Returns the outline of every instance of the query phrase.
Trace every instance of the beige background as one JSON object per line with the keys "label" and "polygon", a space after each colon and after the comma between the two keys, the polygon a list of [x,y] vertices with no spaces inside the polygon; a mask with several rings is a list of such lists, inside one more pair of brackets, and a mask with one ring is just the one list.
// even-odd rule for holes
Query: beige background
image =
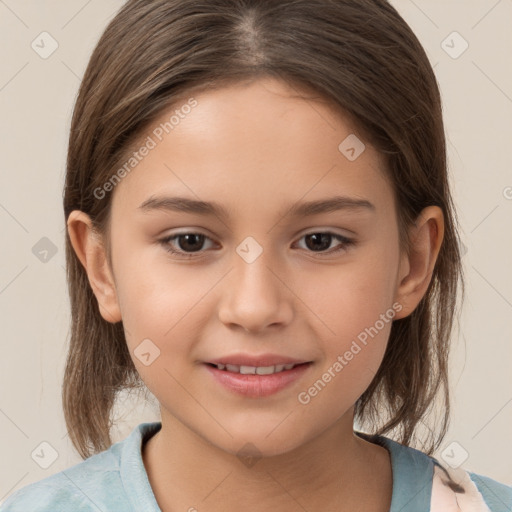
{"label": "beige background", "polygon": [[[68,333],[69,310],[64,269],[64,222],[62,210],[62,191],[69,124],[74,99],[88,59],[101,32],[123,2],[119,0],[80,0],[56,1],[0,0],[1,65],[0,72],[0,181],[0,220],[2,247],[0,278],[1,347],[0,368],[0,502],[15,490],[81,461],[69,442],[61,410],[60,391]],[[453,414],[451,428],[436,456],[446,453],[461,458],[467,452],[464,468],[512,485],[512,270],[512,70],[510,65],[512,0],[396,0],[392,2],[417,34],[434,65],[442,91],[448,140],[451,178],[462,225],[468,290],[459,336],[454,336],[452,368]],[[119,408],[120,420],[114,439],[123,439],[137,423],[158,420],[156,403],[126,399]],[[30,46],[42,31],[48,31],[60,46],[48,59],[42,59]],[[45,441],[57,451],[57,459],[44,470],[30,456]],[[44,264],[32,250],[46,236],[56,248]],[[462,39],[449,35],[456,30],[470,46],[455,60],[441,47],[444,39],[452,55],[464,47]]]}

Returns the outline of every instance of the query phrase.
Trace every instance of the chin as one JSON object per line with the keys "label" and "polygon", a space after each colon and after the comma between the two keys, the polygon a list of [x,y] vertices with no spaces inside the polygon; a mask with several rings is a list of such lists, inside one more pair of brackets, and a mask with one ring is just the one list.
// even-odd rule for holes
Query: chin
{"label": "chin", "polygon": [[274,424],[271,428],[254,430],[254,426],[243,431],[227,428],[232,435],[227,442],[226,435],[221,439],[216,440],[209,438],[209,441],[220,449],[232,455],[239,457],[242,462],[246,459],[250,461],[252,457],[254,460],[287,454],[300,447],[307,440],[300,437],[294,437],[294,434],[283,428],[278,427],[279,422]]}

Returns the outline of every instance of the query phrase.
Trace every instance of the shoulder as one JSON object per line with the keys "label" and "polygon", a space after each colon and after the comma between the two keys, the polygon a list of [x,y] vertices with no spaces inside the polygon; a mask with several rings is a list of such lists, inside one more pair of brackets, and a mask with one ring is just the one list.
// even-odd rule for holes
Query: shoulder
{"label": "shoulder", "polygon": [[122,484],[120,474],[120,458],[124,440],[113,445],[106,451],[93,455],[85,460],[67,469],[25,486],[12,494],[0,507],[0,512],[50,512],[62,512],[71,510],[84,511],[103,510],[105,505],[111,504],[113,498],[116,494],[122,496]]}
{"label": "shoulder", "polygon": [[461,467],[454,469],[449,466],[441,465],[437,459],[433,459],[435,463],[434,479],[431,505],[433,510],[443,509],[448,511],[455,510],[465,512],[510,512],[512,508],[512,487],[482,475],[465,470]]}
{"label": "shoulder", "polygon": [[38,512],[48,511],[57,512],[72,510],[89,511],[98,510],[97,502],[104,502],[105,494],[115,492],[119,485],[119,465],[114,453],[107,451],[95,455],[65,470],[23,487],[10,496],[0,508],[1,512],[33,511]]}
{"label": "shoulder", "polygon": [[485,476],[465,470],[461,467],[455,469],[443,464],[436,458],[412,447],[400,443],[384,436],[363,434],[357,431],[356,434],[371,442],[376,442],[387,448],[390,453],[393,472],[393,483],[392,512],[403,510],[418,510],[470,512],[512,512],[512,486],[497,481]]}
{"label": "shoulder", "polygon": [[0,507],[0,512],[22,512],[26,511],[41,512],[45,511],[62,512],[69,509],[78,510],[90,510],[83,507],[83,501],[80,497],[79,489],[75,489],[64,476],[64,472],[61,472],[34,483],[25,486],[12,494]]}
{"label": "shoulder", "polygon": [[499,482],[483,475],[478,474],[471,472],[467,472],[474,483],[489,508],[493,512],[510,512],[512,509],[512,486]]}

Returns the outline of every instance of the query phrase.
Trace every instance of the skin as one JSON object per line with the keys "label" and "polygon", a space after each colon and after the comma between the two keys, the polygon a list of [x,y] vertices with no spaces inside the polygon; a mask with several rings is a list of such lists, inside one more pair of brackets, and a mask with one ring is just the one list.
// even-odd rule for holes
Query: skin
{"label": "skin", "polygon": [[[388,511],[391,503],[392,475],[388,450],[358,438],[353,431],[354,403],[369,385],[383,359],[392,323],[388,322],[348,364],[305,406],[296,399],[327,371],[364,329],[373,325],[395,302],[402,306],[395,319],[410,315],[426,292],[443,237],[443,215],[440,207],[426,207],[411,230],[413,249],[409,256],[399,252],[397,219],[392,189],[385,177],[382,160],[370,143],[356,161],[349,161],[337,148],[355,130],[349,121],[318,98],[313,101],[296,97],[297,90],[280,81],[262,79],[195,95],[198,105],[117,185],[113,193],[111,228],[112,268],[108,265],[102,240],[92,232],[89,216],[77,210],[69,216],[68,228],[73,246],[86,271],[104,320],[123,323],[130,353],[143,380],[161,404],[162,428],[143,448],[143,460],[156,498],[162,510],[201,510],[230,512],[241,508],[250,511],[347,510]],[[237,395],[215,382],[202,363],[230,353],[282,353],[313,364],[300,380],[269,398],[250,398]],[[231,212],[228,219],[165,211],[142,212],[137,207],[152,195],[176,195],[220,203]],[[339,211],[301,218],[280,215],[295,203],[330,197],[335,193],[370,200],[376,211]],[[169,254],[158,240],[176,233],[204,233],[204,243],[177,239],[168,244],[194,255],[190,260]],[[332,237],[320,249],[304,235],[327,231],[357,240],[355,246],[345,248]],[[160,350],[160,355],[147,367],[132,352],[148,337]],[[235,250],[250,235],[264,250],[250,265]],[[258,447],[260,458],[249,468],[236,454],[248,442]],[[168,120],[176,106],[154,124]]]}

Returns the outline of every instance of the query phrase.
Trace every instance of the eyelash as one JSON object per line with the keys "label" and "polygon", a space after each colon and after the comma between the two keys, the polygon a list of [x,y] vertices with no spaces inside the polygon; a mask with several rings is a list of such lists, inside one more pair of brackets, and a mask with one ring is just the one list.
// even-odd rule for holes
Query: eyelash
{"label": "eyelash", "polygon": [[[204,252],[203,250],[190,253],[187,253],[181,250],[174,249],[170,244],[170,242],[182,236],[191,235],[199,235],[204,236],[207,241],[211,239],[202,233],[186,232],[170,236],[164,238],[158,241],[166,251],[172,254],[185,259],[191,259]],[[317,234],[318,235],[331,235],[336,240],[342,242],[342,245],[338,248],[334,250],[320,252],[310,251],[313,254],[323,257],[323,255],[332,255],[344,251],[348,248],[357,245],[355,241],[339,234],[327,231],[313,231],[303,235],[299,240],[308,236]]]}

